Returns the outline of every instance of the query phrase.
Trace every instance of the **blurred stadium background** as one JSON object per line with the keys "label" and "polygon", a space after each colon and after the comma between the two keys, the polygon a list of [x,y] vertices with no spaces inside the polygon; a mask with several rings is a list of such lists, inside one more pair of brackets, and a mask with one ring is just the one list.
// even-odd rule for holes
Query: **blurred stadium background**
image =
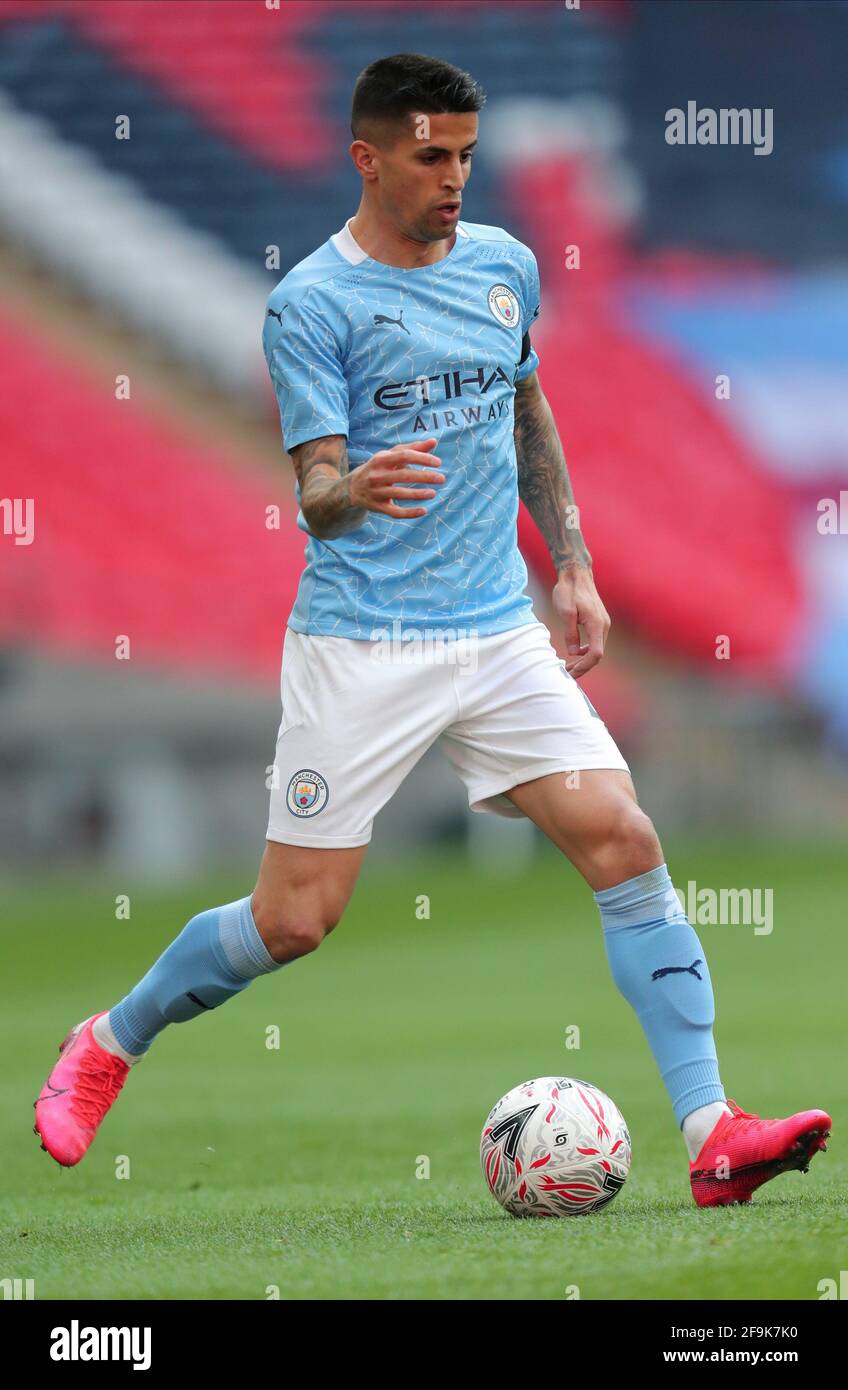
{"label": "blurred stadium background", "polygon": [[[822,533],[821,501],[848,489],[848,114],[844,78],[848,9],[844,3],[603,3],[338,3],[249,0],[2,0],[0,23],[0,864],[5,875],[50,866],[137,873],[152,885],[259,860],[278,717],[281,640],[302,564],[291,471],[260,346],[264,299],[273,284],[355,212],[361,187],[348,157],[350,96],[357,73],[378,55],[413,49],[469,68],[489,94],[465,210],[468,221],[500,224],[534,248],[541,270],[540,375],[560,427],[601,592],[615,622],[606,661],[585,685],[629,759],[642,800],[661,832],[747,834],[782,843],[842,838],[848,828],[848,492],[840,535]],[[464,844],[488,863],[519,871],[537,841],[531,826],[468,814],[460,783],[432,750],[376,825],[371,859]],[[774,152],[665,143],[665,111],[693,99],[701,105],[774,108]],[[539,616],[550,623],[551,562],[526,514],[519,530]],[[117,659],[118,639],[130,638],[130,660]]]}
{"label": "blurred stadium background", "polygon": [[[264,1298],[270,1281],[285,1298],[560,1298],[576,1278],[583,1298],[817,1298],[821,1280],[844,1268],[846,1090],[840,1038],[845,1012],[848,777],[848,8],[845,3],[557,3],[281,3],[245,0],[0,0],[0,908],[4,965],[0,1275],[36,1279],[36,1297]],[[268,289],[355,212],[361,189],[348,157],[350,96],[356,76],[374,57],[410,49],[468,68],[489,93],[464,210],[469,221],[500,224],[533,247],[541,269],[542,311],[533,332],[613,630],[606,660],[585,686],[624,750],[679,884],[768,885],[777,898],[773,936],[730,925],[707,928],[724,1086],[744,1107],[772,1115],[820,1104],[835,1114],[833,1153],[769,1186],[751,1211],[695,1212],[679,1135],[638,1023],[609,978],[594,903],[584,884],[527,823],[468,813],[460,782],[433,750],[383,814],[346,921],[318,953],[190,1028],[168,1029],[80,1168],[60,1173],[31,1135],[32,1101],[68,1027],[120,998],[196,911],[249,893],[264,841],[284,629],[303,559],[292,478],[259,340]],[[634,1170],[623,1195],[590,1223],[517,1230],[488,1197],[475,1152],[485,1111],[511,1085],[562,1067],[595,1081],[621,1105],[634,1137]],[[665,111],[688,102],[774,109],[774,151],[665,143]],[[550,562],[525,515],[519,527],[539,616],[549,622]],[[823,532],[820,504],[843,494],[843,535]],[[132,1155],[134,1184],[116,1183],[115,1156]],[[582,1051],[564,1051],[564,1029],[578,1023]],[[432,1183],[415,1181],[419,1154],[432,1158]],[[281,1027],[281,1051],[264,1046],[270,1023]],[[415,915],[420,893],[432,901],[432,921]],[[132,889],[131,925],[115,908]]]}

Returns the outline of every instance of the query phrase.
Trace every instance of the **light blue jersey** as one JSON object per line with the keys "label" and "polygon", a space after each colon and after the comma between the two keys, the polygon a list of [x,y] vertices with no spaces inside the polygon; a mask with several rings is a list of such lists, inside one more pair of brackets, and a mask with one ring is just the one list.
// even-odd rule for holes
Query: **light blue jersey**
{"label": "light blue jersey", "polygon": [[528,331],[541,306],[538,268],[532,250],[498,227],[459,222],[453,250],[436,264],[410,269],[388,266],[365,255],[346,226],[284,276],[267,300],[263,344],[279,405],[285,448],[326,435],[346,435],[351,469],[394,444],[435,437],[446,480],[422,503],[427,515],[407,520],[369,512],[360,526],[328,541],[311,536],[301,510],[296,524],[308,534],[306,561],[289,624],[296,631],[374,640],[391,625],[396,633],[454,628],[484,636],[534,621],[525,565],[517,545],[518,487],[513,432],[514,384],[539,366]]}

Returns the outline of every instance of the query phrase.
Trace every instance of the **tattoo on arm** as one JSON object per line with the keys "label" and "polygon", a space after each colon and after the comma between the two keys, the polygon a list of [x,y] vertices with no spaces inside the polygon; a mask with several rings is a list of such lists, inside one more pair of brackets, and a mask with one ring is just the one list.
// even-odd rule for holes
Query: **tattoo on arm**
{"label": "tattoo on arm", "polygon": [[518,473],[519,494],[540,530],[558,572],[567,567],[591,568],[591,558],[580,530],[578,514],[563,451],[551,409],[534,373],[517,386],[514,407],[514,436]]}
{"label": "tattoo on arm", "polygon": [[321,540],[338,536],[359,526],[366,515],[366,508],[352,506],[350,498],[350,470],[345,436],[327,436],[300,444],[290,452],[300,490],[301,509],[311,533]]}

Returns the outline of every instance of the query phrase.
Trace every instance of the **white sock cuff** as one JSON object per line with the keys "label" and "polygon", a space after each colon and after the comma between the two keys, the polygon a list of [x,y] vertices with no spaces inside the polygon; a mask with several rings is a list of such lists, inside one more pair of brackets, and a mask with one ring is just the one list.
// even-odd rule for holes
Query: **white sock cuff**
{"label": "white sock cuff", "polygon": [[147,1054],[134,1055],[127,1052],[117,1040],[109,1022],[108,1012],[96,1020],[92,1025],[92,1034],[99,1045],[112,1054],[120,1057],[130,1066],[140,1061]]}

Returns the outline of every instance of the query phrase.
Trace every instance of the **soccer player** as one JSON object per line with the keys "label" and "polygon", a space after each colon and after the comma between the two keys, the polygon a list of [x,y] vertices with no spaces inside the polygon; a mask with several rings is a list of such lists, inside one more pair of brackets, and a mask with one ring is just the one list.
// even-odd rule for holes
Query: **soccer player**
{"label": "soccer player", "polygon": [[[700,1206],[750,1201],[754,1189],[788,1168],[804,1169],[828,1136],[832,1120],[821,1109],[765,1120],[725,1099],[713,1036],[714,995],[704,950],[676,897],[654,827],[638,804],[627,763],[577,682],[601,659],[610,622],[594,581],[553,416],[540,384],[530,330],[541,306],[538,268],[531,250],[504,230],[460,217],[485,97],[475,79],[447,63],[413,53],[374,61],[358,78],[353,98],[351,158],[362,181],[361,205],[346,224],[283,278],[268,299],[263,344],[279,404],[284,444],[293,461],[307,560],[283,644],[282,703],[266,847],[252,894],[195,915],[127,997],[72,1029],[36,1105],[36,1130],[48,1151],[64,1166],[80,1160],[129,1073],[164,1028],[218,1007],[253,981],[314,950],[341,919],[366,853],[374,818],[427,749],[437,741],[464,782],[472,811],[528,817],[554,842],[594,891],[613,979],[639,1017],[688,1150],[692,1195]],[[519,497],[523,499],[547,544],[558,574],[552,599],[569,654],[562,663],[524,591],[528,575],[515,539]]]}

